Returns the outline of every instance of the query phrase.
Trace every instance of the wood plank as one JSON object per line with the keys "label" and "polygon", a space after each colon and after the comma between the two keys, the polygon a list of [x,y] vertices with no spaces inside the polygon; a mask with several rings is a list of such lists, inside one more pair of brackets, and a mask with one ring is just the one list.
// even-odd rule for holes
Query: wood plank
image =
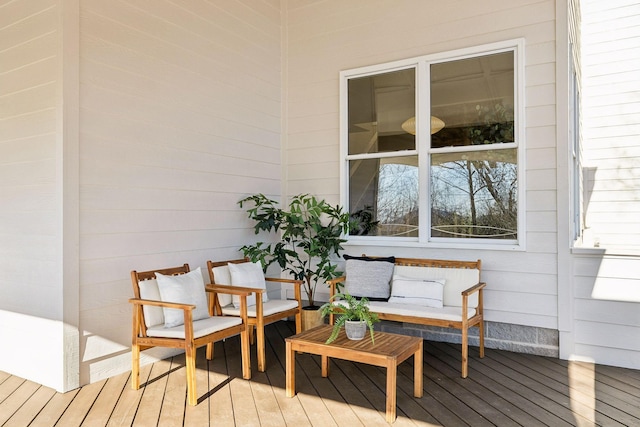
{"label": "wood plank", "polygon": [[149,378],[145,384],[140,384],[143,388],[143,392],[132,426],[138,426],[156,425],[158,423],[170,370],[171,368],[171,360],[165,359],[154,363],[150,373]]}
{"label": "wood plank", "polygon": [[[158,421],[158,426],[170,426],[178,424],[184,419],[185,413],[185,407],[188,412],[194,407],[188,407],[187,402],[187,393],[185,355],[183,353],[170,359],[170,367],[160,414]],[[196,375],[196,381],[198,393],[202,393],[206,382],[202,381],[201,375],[197,375],[202,370],[197,367],[198,371]],[[204,353],[197,356],[204,356]],[[207,405],[198,405],[202,407]]]}
{"label": "wood plank", "polygon": [[208,362],[209,373],[208,376],[208,384],[210,395],[208,401],[208,405],[211,425],[224,427],[228,426],[233,427],[235,426],[229,374],[227,367],[226,353],[224,343],[215,343],[213,360]]}
{"label": "wood plank", "polygon": [[121,397],[128,383],[127,383],[129,376],[123,374],[109,378],[92,406],[83,422],[83,425],[92,426],[107,425],[110,418],[118,401]]}
{"label": "wood plank", "polygon": [[57,393],[52,397],[44,408],[37,415],[34,419],[32,425],[37,426],[51,426],[55,425],[77,394],[79,393],[80,389],[76,389],[65,393]]}
{"label": "wood plank", "polygon": [[3,425],[22,405],[26,400],[30,399],[41,386],[31,381],[23,381],[21,385],[5,399],[0,404],[0,425]]}
{"label": "wood plank", "polygon": [[56,394],[55,390],[48,387],[40,386],[36,392],[13,414],[3,426],[4,427],[20,427],[29,425],[37,415],[49,402]]}
{"label": "wood plank", "polygon": [[[144,388],[137,390],[133,390],[131,387],[131,375],[128,374],[126,384],[116,404],[110,419],[110,422],[116,425],[132,425],[134,419],[141,399],[144,392]],[[148,364],[140,367],[140,380],[142,385],[147,384],[151,372],[152,364]]]}
{"label": "wood plank", "polygon": [[107,381],[106,379],[101,381],[81,387],[69,405],[69,406],[62,415],[59,421],[58,421],[60,425],[69,426],[80,426],[87,414],[90,410]]}

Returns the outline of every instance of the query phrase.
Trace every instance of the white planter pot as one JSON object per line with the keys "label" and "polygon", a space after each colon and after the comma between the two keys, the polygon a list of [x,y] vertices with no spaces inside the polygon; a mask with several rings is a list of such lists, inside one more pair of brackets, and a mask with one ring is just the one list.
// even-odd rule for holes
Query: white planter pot
{"label": "white planter pot", "polygon": [[366,322],[362,321],[351,321],[347,320],[345,324],[345,331],[348,338],[352,340],[361,340],[365,337],[367,327]]}

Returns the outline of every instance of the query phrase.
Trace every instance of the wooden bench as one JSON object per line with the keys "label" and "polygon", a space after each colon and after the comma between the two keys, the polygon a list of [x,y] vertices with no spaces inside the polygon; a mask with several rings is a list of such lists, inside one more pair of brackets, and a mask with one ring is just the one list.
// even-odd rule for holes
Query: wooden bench
{"label": "wooden bench", "polygon": [[[487,285],[480,280],[481,261],[466,261],[402,258],[394,258],[393,274],[390,286],[391,297],[386,301],[370,301],[370,310],[376,312],[381,320],[386,320],[457,329],[461,330],[462,358],[461,377],[466,378],[468,374],[468,332],[470,327],[477,327],[479,331],[479,356],[484,358],[483,288]],[[410,297],[422,294],[422,286],[427,286],[431,289],[437,289],[439,285],[442,289],[442,297],[441,306],[425,306],[422,299]],[[339,286],[348,284],[349,260],[347,260],[346,275],[327,282],[330,288],[330,297],[337,295]],[[401,289],[408,290],[409,298],[394,293],[402,292]],[[351,286],[351,295],[358,295]],[[333,325],[333,316],[329,321]]]}

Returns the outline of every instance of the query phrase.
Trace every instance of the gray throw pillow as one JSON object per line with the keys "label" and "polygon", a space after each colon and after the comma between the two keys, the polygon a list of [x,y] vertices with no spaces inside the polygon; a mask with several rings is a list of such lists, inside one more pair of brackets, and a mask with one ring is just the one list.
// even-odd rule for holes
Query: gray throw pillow
{"label": "gray throw pillow", "polygon": [[345,284],[345,291],[353,296],[360,297],[366,297],[371,300],[386,300],[389,298],[391,289],[391,279],[393,275],[394,267],[394,263],[386,261],[380,261],[353,259],[347,259],[345,270],[346,275]]}

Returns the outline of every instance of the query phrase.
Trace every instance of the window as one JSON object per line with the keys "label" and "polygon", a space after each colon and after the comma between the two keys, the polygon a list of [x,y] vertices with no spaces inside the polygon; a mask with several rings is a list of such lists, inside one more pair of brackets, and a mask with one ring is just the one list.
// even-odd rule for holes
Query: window
{"label": "window", "polygon": [[425,57],[343,72],[341,76],[342,84],[343,119],[342,136],[344,201],[353,215],[361,220],[361,226],[351,231],[354,240],[394,242],[417,242],[422,244],[455,245],[474,243],[514,247],[523,245],[522,154],[523,127],[520,108],[522,93],[520,82],[522,78],[521,40],[442,55]]}

